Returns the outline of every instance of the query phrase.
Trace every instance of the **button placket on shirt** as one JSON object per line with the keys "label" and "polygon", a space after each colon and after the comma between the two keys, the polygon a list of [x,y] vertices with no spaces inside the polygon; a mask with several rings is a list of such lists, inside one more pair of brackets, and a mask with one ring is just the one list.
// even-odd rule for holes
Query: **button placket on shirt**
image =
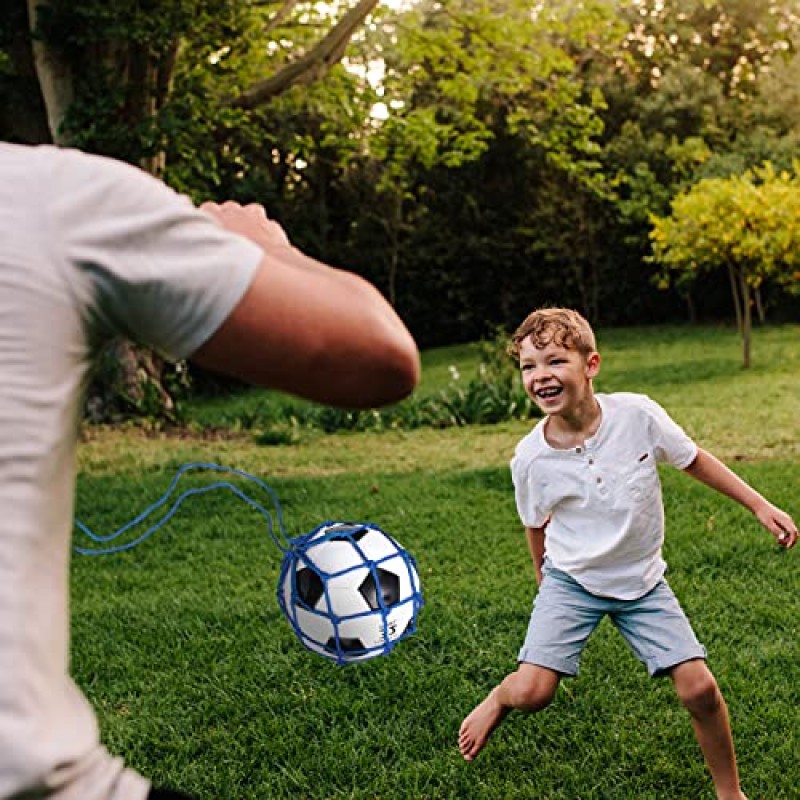
{"label": "button placket on shirt", "polygon": [[575,447],[575,452],[583,457],[592,477],[598,492],[601,496],[606,497],[609,493],[601,475],[598,472],[596,466],[596,460],[590,448],[585,445]]}

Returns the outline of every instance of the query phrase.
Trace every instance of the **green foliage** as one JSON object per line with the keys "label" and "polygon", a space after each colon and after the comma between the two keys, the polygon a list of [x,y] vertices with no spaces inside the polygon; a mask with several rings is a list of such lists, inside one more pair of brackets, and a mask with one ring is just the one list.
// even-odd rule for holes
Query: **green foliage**
{"label": "green foliage", "polygon": [[183,403],[189,397],[192,386],[192,379],[186,362],[166,362],[154,354],[146,352],[136,361],[136,351],[129,343],[116,340],[103,349],[96,360],[92,373],[85,412],[88,421],[96,423],[120,423],[134,418],[147,426],[175,425],[183,422]]}
{"label": "green foliage", "polygon": [[171,76],[167,64],[180,39],[194,30],[195,20],[217,10],[218,3],[201,0],[178,0],[157,6],[132,2],[108,3],[97,0],[83,0],[77,3],[65,0],[55,0],[38,6],[33,24],[38,37],[62,59],[73,78],[73,99],[60,128],[63,140],[83,149],[113,156],[135,163],[158,154],[164,147],[156,113],[163,104]]}
{"label": "green foliage", "polygon": [[[600,94],[585,93],[577,71],[575,54],[608,43],[615,29],[607,4],[600,2],[582,4],[579,10],[570,5],[553,4],[532,14],[529,3],[516,0],[500,2],[419,3],[403,21],[413,32],[390,61],[386,81],[390,96],[404,102],[413,97],[412,111],[421,102],[435,109],[436,119],[446,130],[454,125],[463,128],[466,138],[455,138],[456,152],[466,144],[465,156],[474,158],[486,147],[500,120],[504,120],[511,134],[523,136],[532,147],[540,148],[562,167],[589,178],[596,167],[592,159],[597,153],[596,136],[603,129],[597,111],[603,104]],[[464,160],[449,158],[448,166],[459,166]]]}
{"label": "green foliage", "polygon": [[432,395],[415,398],[405,401],[389,412],[359,412],[355,415],[326,410],[321,411],[322,429],[330,431],[352,428],[358,430],[397,428],[412,429],[425,426],[438,428],[476,424],[489,424],[529,418],[539,413],[522,388],[516,372],[497,371],[490,363],[480,362],[477,375],[464,382],[458,369],[454,367],[451,373],[452,381],[447,387]]}
{"label": "green foliage", "polygon": [[769,163],[763,167],[724,179],[705,179],[674,199],[670,217],[653,217],[653,258],[664,266],[663,280],[668,281],[673,273],[691,279],[698,271],[734,266],[742,272],[745,281],[754,289],[766,280],[772,280],[796,292],[800,289],[800,172],[776,172]]}
{"label": "green foliage", "polygon": [[661,285],[665,288],[673,278],[680,285],[690,285],[702,271],[725,269],[729,274],[738,327],[742,333],[744,367],[750,367],[751,311],[753,289],[757,291],[766,280],[795,293],[800,289],[800,177],[797,171],[776,173],[768,162],[762,167],[725,179],[705,179],[674,199],[670,217],[653,217],[653,260],[662,264]]}
{"label": "green foliage", "polygon": [[[798,130],[798,105],[779,96],[793,97],[798,65],[794,54],[800,23],[793,2],[755,4],[738,0],[643,0],[621,4],[620,13],[629,25],[621,46],[626,57],[616,59],[613,70],[600,62],[592,72],[602,88],[610,110],[603,116],[608,130],[603,149],[603,164],[616,193],[617,219],[610,224],[622,235],[620,257],[646,281],[653,275],[642,267],[642,258],[649,250],[650,215],[667,216],[672,198],[706,177],[728,177],[769,161],[781,169],[790,169]],[[708,283],[694,290],[684,283],[679,292],[689,300],[691,309],[708,301]]]}
{"label": "green foliage", "polygon": [[[243,91],[305,57],[354,0],[334,4],[190,0],[150,3],[55,0],[37,19],[38,36],[66,57],[76,74],[75,98],[67,122],[74,144],[147,165],[196,201],[211,199],[263,203],[286,226],[294,242],[318,258],[354,269],[377,284],[400,312],[423,347],[478,339],[494,324],[512,325],[533,306],[551,303],[579,307],[597,324],[684,319],[686,313],[708,320],[727,316],[727,276],[706,272],[698,282],[675,281],[668,294],[653,287],[654,264],[643,259],[650,252],[650,215],[668,216],[672,199],[704,178],[727,178],[769,161],[780,171],[791,169],[800,139],[800,60],[797,56],[798,21],[794,2],[751,3],[744,0],[601,0],[531,4],[528,0],[426,0],[401,6],[381,2],[349,42],[339,65],[321,64],[300,83],[253,110],[236,106]],[[23,129],[23,100],[42,115],[29,52],[23,53],[26,8],[23,0],[6,0],[0,19],[0,136],[41,141],[47,125]],[[762,286],[771,318],[794,319],[798,302],[774,279]]]}

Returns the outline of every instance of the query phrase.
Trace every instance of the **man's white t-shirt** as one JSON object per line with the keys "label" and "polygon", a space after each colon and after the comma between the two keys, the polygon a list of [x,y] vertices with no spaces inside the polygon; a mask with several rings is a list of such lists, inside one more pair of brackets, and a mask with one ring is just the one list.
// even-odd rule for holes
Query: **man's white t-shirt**
{"label": "man's white t-shirt", "polygon": [[683,470],[695,460],[698,447],[656,402],[643,395],[630,393],[596,394],[602,414],[599,430],[580,447],[555,450],[545,439],[546,416],[518,445],[511,464],[518,513],[525,527],[541,527],[549,517],[545,538],[546,556],[553,566],[569,574],[592,594],[626,600],[641,597],[656,585],[667,569],[661,553],[664,536],[664,512],[657,463],[665,462]]}
{"label": "man's white t-shirt", "polygon": [[73,518],[76,443],[83,391],[93,354],[102,343],[121,333],[176,359],[190,355],[213,334],[247,291],[263,254],[255,244],[225,231],[188,201],[138,169],[106,159],[49,147],[33,148],[0,144],[0,797],[46,797],[61,800],[144,800],[149,784],[100,747],[94,713],[69,676],[68,572]]}

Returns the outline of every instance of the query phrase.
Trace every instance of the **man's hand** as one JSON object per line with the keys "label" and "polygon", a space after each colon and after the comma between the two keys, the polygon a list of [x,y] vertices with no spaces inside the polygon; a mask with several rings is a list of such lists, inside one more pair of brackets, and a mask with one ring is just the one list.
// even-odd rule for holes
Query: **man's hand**
{"label": "man's hand", "polygon": [[263,206],[256,204],[249,204],[244,206],[232,201],[228,201],[221,204],[206,201],[199,208],[226,229],[244,236],[256,243],[266,252],[274,252],[279,249],[291,247],[288,237],[279,223],[269,219]]}
{"label": "man's hand", "polygon": [[418,348],[405,325],[377,288],[355,273],[316,261],[291,245],[281,225],[269,219],[262,205],[204,203],[200,209],[230,233],[246,236],[263,250],[263,257],[247,291],[223,323],[190,358],[202,367],[228,374],[254,384],[294,394],[316,402],[351,409],[372,408],[397,402],[412,392],[419,380],[420,369]]}

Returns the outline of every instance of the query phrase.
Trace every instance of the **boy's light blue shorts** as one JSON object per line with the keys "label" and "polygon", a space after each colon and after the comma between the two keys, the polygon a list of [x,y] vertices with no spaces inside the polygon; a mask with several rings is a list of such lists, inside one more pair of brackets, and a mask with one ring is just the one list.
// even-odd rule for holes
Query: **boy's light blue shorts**
{"label": "boy's light blue shorts", "polygon": [[543,666],[566,676],[577,676],[581,654],[588,639],[604,616],[608,615],[638,659],[645,664],[651,677],[659,677],[679,664],[694,659],[706,659],[706,650],[697,639],[685,614],[666,580],[662,579],[649,593],[635,600],[620,600],[592,595],[571,577],[546,562],[543,568],[543,579],[535,600],[525,641],[517,661]]}

